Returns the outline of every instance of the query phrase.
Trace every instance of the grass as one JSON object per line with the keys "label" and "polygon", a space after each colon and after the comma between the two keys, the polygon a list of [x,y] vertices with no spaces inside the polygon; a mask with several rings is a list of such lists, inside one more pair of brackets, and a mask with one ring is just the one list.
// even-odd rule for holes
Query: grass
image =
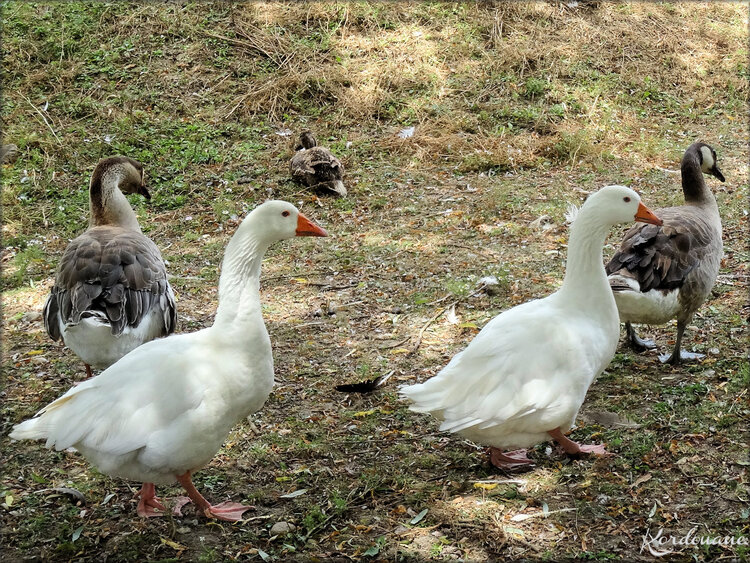
{"label": "grass", "polygon": [[[333,234],[328,240],[294,240],[271,248],[264,266],[261,300],[276,359],[276,389],[263,409],[234,429],[221,452],[195,478],[210,499],[252,502],[257,507],[241,525],[208,523],[193,514],[145,521],[134,516],[136,485],[102,476],[74,452],[48,452],[40,444],[3,442],[5,468],[0,485],[6,558],[88,561],[384,559],[639,560],[642,535],[661,529],[679,536],[699,522],[707,534],[748,536],[746,317],[747,81],[747,4],[557,3],[227,3],[140,4],[3,2],[4,94],[2,101],[4,139],[20,146],[20,160],[3,168],[3,435],[82,378],[81,365],[69,351],[52,342],[30,312],[41,311],[62,250],[87,225],[87,183],[98,159],[121,152],[144,162],[152,201],[130,196],[143,229],[163,250],[179,301],[178,332],[196,330],[213,322],[220,260],[227,240],[247,211],[268,197],[291,200]],[[397,397],[396,386],[433,376],[494,314],[557,288],[564,272],[567,204],[606,184],[623,183],[638,189],[652,208],[681,202],[677,167],[684,148],[700,137],[716,147],[727,184],[707,180],[717,195],[724,225],[725,258],[715,291],[685,334],[685,343],[709,355],[700,365],[672,368],[623,348],[589,393],[573,436],[582,441],[604,441],[615,458],[572,461],[540,444],[535,471],[509,478],[490,468],[483,448],[437,431],[435,421],[409,412]],[[309,128],[345,162],[349,199],[320,198],[288,181],[291,135]],[[372,396],[341,395],[332,388],[394,370],[390,383]],[[664,559],[748,558],[744,547],[706,546]],[[416,354],[407,354],[421,329],[442,307],[456,300],[456,325],[439,316],[425,330]],[[666,351],[673,342],[675,326],[643,328]],[[497,294],[472,294],[480,278],[492,274],[501,282]],[[85,507],[47,490],[74,487],[86,496]],[[291,522],[297,529],[282,538],[269,534],[274,522]],[[602,422],[602,411],[633,421],[627,428]],[[159,491],[168,500],[180,494],[175,486]],[[403,140],[397,132],[413,125],[414,135]],[[547,214],[544,229],[531,223]]]}

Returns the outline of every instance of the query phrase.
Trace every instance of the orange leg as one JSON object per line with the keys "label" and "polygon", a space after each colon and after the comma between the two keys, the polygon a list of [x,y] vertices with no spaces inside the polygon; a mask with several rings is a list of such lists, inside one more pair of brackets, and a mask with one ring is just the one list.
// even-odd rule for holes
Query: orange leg
{"label": "orange leg", "polygon": [[183,487],[192,501],[207,518],[216,518],[222,520],[233,522],[242,520],[242,514],[253,507],[247,506],[236,503],[226,502],[216,505],[211,505],[198,491],[194,486],[192,482],[189,470],[185,474],[177,476],[177,480]]}
{"label": "orange leg", "polygon": [[155,485],[152,483],[143,483],[141,491],[139,492],[140,500],[137,507],[137,512],[140,517],[151,517],[162,516],[166,510],[166,508],[155,495]]}
{"label": "orange leg", "polygon": [[90,365],[86,363],[85,362],[85,366],[87,377],[88,378],[94,377],[93,376],[92,371]]}

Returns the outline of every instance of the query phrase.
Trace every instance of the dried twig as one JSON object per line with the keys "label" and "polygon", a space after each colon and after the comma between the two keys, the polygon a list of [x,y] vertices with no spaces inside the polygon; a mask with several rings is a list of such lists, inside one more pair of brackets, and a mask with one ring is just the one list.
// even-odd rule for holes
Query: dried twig
{"label": "dried twig", "polygon": [[[407,355],[413,355],[418,349],[421,344],[423,335],[427,328],[448,310],[452,307],[480,293],[484,289],[484,285],[466,296],[455,300],[441,309],[423,325],[418,334],[416,342],[409,351]],[[396,343],[380,347],[382,349],[386,349],[395,348],[407,342],[411,339],[411,335]],[[451,296],[449,295],[431,303],[435,304],[446,299]]]}
{"label": "dried twig", "polygon": [[19,93],[28,103],[41,117],[44,123],[49,129],[60,146],[62,146],[62,143],[60,139],[57,135],[45,116],[30,100],[28,97],[19,92]]}
{"label": "dried twig", "polygon": [[423,335],[427,328],[433,323],[450,308],[456,305],[459,301],[457,300],[439,310],[433,317],[424,324],[418,334],[417,339],[415,343],[410,350],[407,355],[411,355],[415,353],[418,349],[421,344]]}

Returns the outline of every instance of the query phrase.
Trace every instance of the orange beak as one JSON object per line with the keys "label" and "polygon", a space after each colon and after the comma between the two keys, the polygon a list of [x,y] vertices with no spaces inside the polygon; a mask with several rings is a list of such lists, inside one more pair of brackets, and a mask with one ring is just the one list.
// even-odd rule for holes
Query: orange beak
{"label": "orange beak", "polygon": [[636,222],[650,223],[659,226],[663,225],[663,221],[657,216],[646,206],[641,202],[639,205],[637,212],[634,218]]}
{"label": "orange beak", "polygon": [[325,237],[329,235],[324,229],[311,221],[301,213],[299,213],[296,231],[296,236],[314,236]]}

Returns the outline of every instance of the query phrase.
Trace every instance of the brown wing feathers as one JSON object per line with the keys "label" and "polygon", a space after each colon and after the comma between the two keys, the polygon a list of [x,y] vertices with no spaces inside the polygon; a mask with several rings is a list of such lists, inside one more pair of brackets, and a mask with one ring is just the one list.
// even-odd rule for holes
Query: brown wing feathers
{"label": "brown wing feathers", "polygon": [[658,211],[665,222],[664,226],[648,225],[637,225],[627,232],[618,251],[606,266],[607,275],[623,270],[638,281],[642,292],[654,289],[669,290],[681,287],[689,273],[699,266],[702,247],[707,244],[709,238],[701,236],[704,231],[700,224],[685,215],[685,209],[681,208],[682,217],[672,217],[673,213],[668,209]]}
{"label": "brown wing feathers", "polygon": [[112,335],[120,335],[127,325],[136,328],[154,305],[160,305],[164,311],[164,321],[167,334],[173,332],[175,325],[175,306],[173,296],[167,284],[165,268],[157,247],[143,235],[122,229],[108,227],[91,229],[69,245],[53,288],[44,310],[45,325],[50,336],[56,340],[61,337],[56,316],[59,310],[64,322],[78,323],[83,315],[104,314],[111,324]]}

